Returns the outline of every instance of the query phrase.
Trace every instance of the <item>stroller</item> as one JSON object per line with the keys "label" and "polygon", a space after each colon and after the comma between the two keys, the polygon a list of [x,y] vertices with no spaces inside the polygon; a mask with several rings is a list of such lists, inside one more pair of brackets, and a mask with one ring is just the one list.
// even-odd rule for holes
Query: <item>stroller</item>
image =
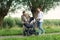
{"label": "stroller", "polygon": [[29,23],[24,23],[24,28],[25,28],[23,32],[23,35],[26,36],[26,35],[29,36],[33,34],[37,35],[38,34],[35,29],[34,24],[35,23],[30,24],[31,21],[35,19],[32,17],[31,16]]}

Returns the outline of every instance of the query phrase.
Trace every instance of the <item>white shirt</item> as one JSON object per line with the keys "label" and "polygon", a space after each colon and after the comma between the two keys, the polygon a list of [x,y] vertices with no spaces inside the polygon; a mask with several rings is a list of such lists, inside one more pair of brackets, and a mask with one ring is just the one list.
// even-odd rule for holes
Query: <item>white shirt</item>
{"label": "white shirt", "polygon": [[39,22],[43,22],[43,12],[41,10],[38,14],[37,19],[40,19]]}

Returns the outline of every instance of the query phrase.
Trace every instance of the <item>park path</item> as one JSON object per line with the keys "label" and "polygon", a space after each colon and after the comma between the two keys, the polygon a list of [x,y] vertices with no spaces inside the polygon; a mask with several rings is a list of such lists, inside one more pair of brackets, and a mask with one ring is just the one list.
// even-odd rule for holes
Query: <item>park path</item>
{"label": "park path", "polygon": [[[0,36],[0,39],[7,38],[23,38],[28,36],[18,35],[14,35],[16,36]],[[56,36],[56,34],[60,34],[60,33],[48,33],[46,34],[41,34],[44,35],[51,35],[55,34]]]}

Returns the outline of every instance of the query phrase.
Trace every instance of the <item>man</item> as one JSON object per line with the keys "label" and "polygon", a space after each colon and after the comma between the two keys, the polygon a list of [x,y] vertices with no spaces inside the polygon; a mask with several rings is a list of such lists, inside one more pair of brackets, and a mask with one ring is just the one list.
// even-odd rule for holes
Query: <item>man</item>
{"label": "man", "polygon": [[32,16],[31,18],[27,12],[26,14],[24,10],[23,13],[22,17],[21,15],[22,23],[26,26],[30,26],[26,24],[32,24],[33,25],[35,21],[35,20]]}
{"label": "man", "polygon": [[38,15],[37,16],[37,25],[39,29],[39,31],[38,29],[39,35],[45,32],[44,31],[44,30],[42,26],[43,20],[43,13],[40,7],[38,7],[37,10]]}
{"label": "man", "polygon": [[23,25],[26,21],[27,23],[27,20],[25,11],[23,11],[22,14],[21,18],[22,20]]}

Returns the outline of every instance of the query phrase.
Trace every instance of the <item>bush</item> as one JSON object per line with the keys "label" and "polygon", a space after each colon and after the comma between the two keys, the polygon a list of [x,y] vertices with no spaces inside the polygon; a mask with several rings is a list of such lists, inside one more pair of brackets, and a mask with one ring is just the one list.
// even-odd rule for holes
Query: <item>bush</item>
{"label": "bush", "polygon": [[48,25],[46,26],[50,25],[53,26],[51,25],[56,25],[56,26],[60,25],[60,20],[58,19],[51,19],[49,20],[44,20],[44,25]]}
{"label": "bush", "polygon": [[23,25],[20,18],[14,18],[16,25],[20,26],[18,27],[23,27]]}
{"label": "bush", "polygon": [[10,28],[17,25],[20,27],[24,26],[23,25],[20,18],[13,18],[9,16],[9,17],[4,18],[3,23],[3,27],[6,28]]}
{"label": "bush", "polygon": [[3,23],[3,27],[6,28],[6,27],[10,28],[14,26],[15,24],[15,22],[13,18],[9,16],[9,17],[4,18]]}

